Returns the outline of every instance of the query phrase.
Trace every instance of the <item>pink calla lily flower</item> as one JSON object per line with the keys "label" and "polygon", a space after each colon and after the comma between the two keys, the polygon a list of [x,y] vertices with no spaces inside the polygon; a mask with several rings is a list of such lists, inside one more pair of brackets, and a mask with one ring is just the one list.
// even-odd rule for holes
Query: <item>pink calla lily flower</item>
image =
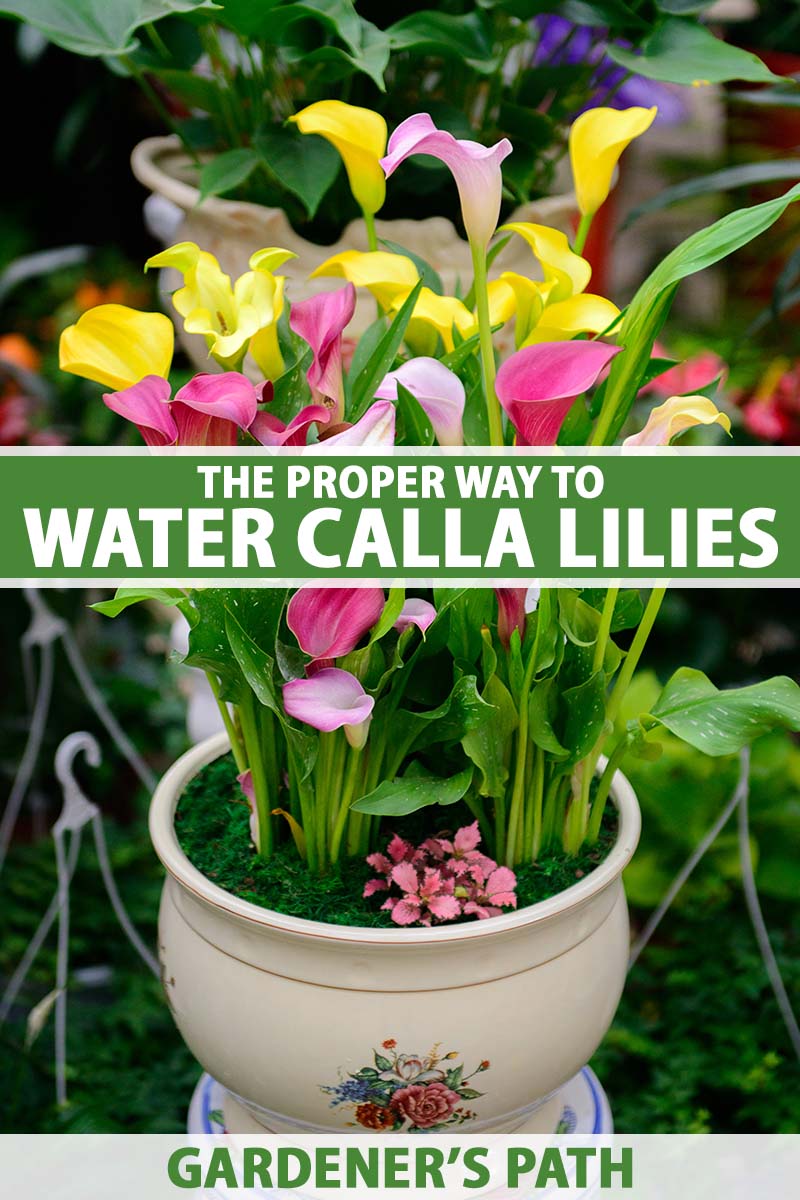
{"label": "pink calla lily flower", "polygon": [[398,397],[398,384],[408,390],[416,399],[430,421],[440,446],[463,446],[463,428],[462,423],[465,404],[465,390],[462,382],[453,372],[436,359],[427,357],[418,357],[405,363],[395,370],[387,374],[375,393],[376,398],[396,401]]}
{"label": "pink calla lily flower", "polygon": [[171,406],[178,428],[178,442],[182,445],[236,445],[238,428],[246,430],[250,428],[258,412],[256,390],[246,376],[236,372],[226,372],[221,374],[198,374],[177,392]]}
{"label": "pink calla lily flower", "polygon": [[395,441],[396,414],[394,405],[389,401],[379,401],[372,404],[360,420],[336,433],[324,437],[323,446],[326,451],[329,446],[393,446]]}
{"label": "pink calla lily flower", "polygon": [[470,242],[484,250],[495,231],[500,211],[502,187],[501,163],[513,149],[511,143],[505,138],[489,148],[473,141],[457,139],[448,132],[438,129],[428,113],[419,113],[410,117],[400,124],[389,139],[386,156],[380,160],[387,179],[405,159],[416,154],[425,154],[440,159],[450,170],[458,187],[464,225]]}
{"label": "pink calla lily flower", "polygon": [[178,438],[178,430],[170,405],[171,389],[168,380],[160,376],[148,375],[137,383],[120,391],[103,395],[103,401],[110,410],[134,423],[147,446],[165,446],[176,445]]}
{"label": "pink calla lily flower", "polygon": [[252,777],[252,771],[249,769],[237,775],[237,780],[250,808],[250,813],[249,828],[251,840],[254,845],[258,846],[258,818],[256,806],[255,793]]}
{"label": "pink calla lily flower", "polygon": [[299,589],[292,597],[287,608],[287,622],[302,650],[313,658],[307,673],[318,672],[334,659],[347,654],[355,648],[361,639],[378,621],[385,605],[385,596],[382,588],[331,588],[307,586]]}
{"label": "pink calla lily flower", "polygon": [[498,635],[503,645],[508,649],[513,631],[518,630],[521,639],[524,638],[526,619],[526,603],[528,588],[494,588],[498,604]]}
{"label": "pink calla lily flower", "polygon": [[619,348],[595,341],[573,341],[569,342],[541,343],[522,349],[508,358],[498,371],[496,382],[497,396],[517,432],[517,440],[520,445],[555,445],[563,422],[574,400],[592,386],[613,357],[619,352]]}
{"label": "pink calla lily flower", "polygon": [[330,409],[332,423],[339,423],[344,417],[344,402],[342,368],[342,334],[354,315],[356,300],[355,287],[349,283],[343,288],[317,294],[292,306],[290,314],[290,328],[307,342],[312,349],[314,358],[306,374],[314,402],[323,404]]}
{"label": "pink calla lily flower", "polygon": [[375,701],[365,691],[358,679],[348,671],[328,666],[309,678],[290,680],[283,687],[283,703],[287,714],[323,732],[330,732],[344,727],[349,741],[358,748],[363,746]]}
{"label": "pink calla lily flower", "polygon": [[170,387],[167,379],[152,375],[121,391],[103,395],[106,406],[135,424],[148,446],[184,445],[207,446],[237,444],[238,429],[249,429],[257,415],[257,395],[254,387],[245,376],[235,372],[221,374],[199,374],[177,392],[174,400],[170,401]]}
{"label": "pink calla lily flower", "polygon": [[405,602],[397,619],[394,624],[394,628],[402,633],[411,626],[416,626],[423,634],[435,619],[437,614],[434,606],[426,600],[415,598],[409,598]]}
{"label": "pink calla lily flower", "polygon": [[307,405],[287,424],[268,411],[259,411],[248,432],[261,444],[268,446],[306,446],[309,429],[313,424],[324,425],[328,423],[331,415],[330,410],[322,405]]}

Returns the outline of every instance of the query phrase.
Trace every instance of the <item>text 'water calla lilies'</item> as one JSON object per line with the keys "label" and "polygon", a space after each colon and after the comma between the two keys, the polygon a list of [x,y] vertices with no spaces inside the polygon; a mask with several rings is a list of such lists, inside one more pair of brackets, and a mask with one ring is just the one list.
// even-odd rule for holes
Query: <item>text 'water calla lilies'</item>
{"label": "text 'water calla lilies'", "polygon": [[563,422],[575,399],[595,384],[599,376],[620,349],[600,342],[577,341],[573,342],[542,343],[517,351],[501,367],[497,376],[497,394],[517,433],[518,445],[555,445]]}
{"label": "text 'water calla lilies'", "polygon": [[274,330],[283,308],[283,278],[274,276],[273,271],[295,255],[278,247],[258,250],[250,258],[250,269],[232,284],[229,276],[223,271],[214,255],[200,249],[195,243],[185,242],[177,244],[147,260],[146,268],[173,268],[183,276],[184,284],[172,296],[174,306],[183,319],[186,332],[203,336],[213,357],[225,368],[236,369],[249,349],[266,378],[274,378],[282,369],[282,362]]}
{"label": "text 'water calla lilies'", "polygon": [[376,112],[337,100],[316,102],[290,118],[303,134],[316,134],[326,139],[339,152],[344,164],[353,196],[366,215],[373,216],[382,206],[385,199],[385,178],[380,161],[386,149],[387,131],[385,120]]}
{"label": "text 'water calla lilies'", "polygon": [[702,395],[688,396],[673,396],[652,410],[645,426],[639,433],[627,437],[622,444],[626,447],[655,447],[668,445],[673,439],[694,426],[718,424],[730,435],[731,423],[729,417],[718,409],[713,401]]}
{"label": "text 'water calla lilies'", "polygon": [[385,604],[384,594],[382,588],[329,588],[308,586],[299,589],[292,598],[287,609],[287,623],[303,651],[311,657],[310,670],[351,652],[380,618]]}
{"label": "text 'water calla lilies'", "polygon": [[593,216],[605,201],[611,189],[614,172],[621,155],[630,143],[648,129],[657,115],[657,108],[632,107],[624,110],[617,110],[605,107],[596,107],[583,112],[572,125],[569,136],[569,149],[574,184],[579,209],[585,218]]}
{"label": "text 'water calla lilies'", "polygon": [[102,304],[82,314],[78,321],[64,330],[59,342],[59,365],[62,370],[114,389],[123,389],[139,382],[147,376],[168,377],[174,350],[174,330],[171,320],[162,313],[141,312],[120,304]]}
{"label": "text 'water calla lilies'", "polygon": [[178,391],[172,401],[170,383],[165,379],[154,375],[148,376],[126,389],[103,397],[108,408],[135,424],[148,446],[227,446],[236,444],[239,430],[247,430],[253,425],[257,411],[257,394],[247,377],[237,373],[214,374],[197,375]]}
{"label": "text 'water calla lilies'", "polygon": [[464,225],[469,241],[484,250],[496,229],[500,209],[502,190],[501,162],[512,152],[511,143],[505,138],[489,148],[473,141],[457,139],[447,131],[438,129],[429,114],[419,113],[402,122],[391,135],[382,165],[387,178],[408,158],[417,154],[428,155],[439,159],[451,170],[458,189]]}

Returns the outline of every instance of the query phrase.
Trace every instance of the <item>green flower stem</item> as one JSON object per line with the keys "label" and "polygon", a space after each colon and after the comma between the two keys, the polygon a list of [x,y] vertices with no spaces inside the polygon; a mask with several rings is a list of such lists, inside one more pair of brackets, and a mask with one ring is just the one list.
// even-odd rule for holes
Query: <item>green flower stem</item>
{"label": "green flower stem", "polygon": [[169,112],[155,88],[153,88],[146,76],[130,56],[123,56],[120,60],[154,108],[165,125],[172,133],[176,135],[198,169],[202,168],[202,164],[195,149],[182,133],[180,127]]}
{"label": "green flower stem", "polygon": [[573,246],[573,250],[575,254],[582,255],[591,226],[594,214],[588,215],[582,215]]}
{"label": "green flower stem", "polygon": [[314,822],[315,804],[313,785],[311,779],[302,777],[302,764],[298,758],[290,740],[287,739],[287,751],[290,785],[292,792],[292,807],[299,807],[306,843],[306,856],[308,869],[312,873],[317,873],[319,869],[319,859],[317,849],[316,831]]}
{"label": "green flower stem", "polygon": [[519,699],[519,721],[516,740],[516,752],[514,778],[508,824],[508,835],[505,850],[505,863],[510,867],[514,867],[518,857],[518,843],[521,844],[524,830],[523,809],[525,799],[528,749],[529,745],[529,699],[539,654],[539,645],[542,628],[542,620],[537,620],[535,638],[526,663]]}
{"label": "green flower stem", "polygon": [[350,807],[356,796],[359,779],[363,770],[365,754],[361,751],[349,746],[348,764],[342,788],[338,810],[331,840],[330,859],[332,864],[336,864],[339,859],[342,841],[350,814]]}
{"label": "green flower stem", "polygon": [[616,587],[607,589],[596,642],[593,663],[593,674],[603,668],[614,612],[620,588]]}
{"label": "green flower stem", "polygon": [[260,725],[256,713],[255,706],[257,702],[252,692],[248,689],[239,703],[238,708],[246,752],[252,779],[258,824],[258,851],[261,857],[267,858],[271,857],[273,847],[271,813],[272,804],[268,785],[262,753]]}
{"label": "green flower stem", "polygon": [[610,788],[617,770],[628,751],[629,747],[627,738],[622,738],[612,754],[609,758],[600,780],[591,808],[586,840],[592,845],[597,842]]}
{"label": "green flower stem", "polygon": [[222,699],[218,679],[211,670],[205,672],[211,690],[216,702],[229,738],[234,759],[239,773],[245,772],[248,768],[247,758],[241,736],[226,702]]}
{"label": "green flower stem", "polygon": [[[607,725],[612,728],[641,657],[663,601],[666,588],[653,588],[640,623],[610,695],[606,709]],[[590,786],[606,739],[604,734],[585,761],[585,772]],[[589,819],[590,827],[595,824],[598,834],[604,805],[600,807],[599,816],[596,817],[597,799],[596,796]],[[613,776],[609,777],[609,786]]]}
{"label": "green flower stem", "polygon": [[[603,663],[606,659],[606,652],[614,615],[614,609],[619,593],[619,588],[608,588],[602,610],[595,648],[595,656],[592,664],[593,672],[602,671]],[[591,790],[591,782],[594,778],[597,759],[590,756],[585,762],[586,766],[581,783],[581,806],[583,829],[587,828],[589,820],[589,798]],[[581,842],[577,842],[576,851],[581,847]],[[601,750],[596,748],[598,756]]]}
{"label": "green flower stem", "polygon": [[481,358],[490,445],[503,447],[504,439],[501,412],[495,389],[496,370],[489,309],[488,292],[488,280],[485,248],[471,243],[474,278],[475,299],[478,321]]}
{"label": "green flower stem", "polygon": [[545,772],[544,753],[540,747],[536,747],[534,755],[534,765],[530,808],[532,813],[531,841],[526,848],[530,861],[536,861],[541,850],[544,794],[544,776]]}
{"label": "green flower stem", "polygon": [[639,662],[663,601],[667,588],[663,587],[652,589],[642,618],[611,694],[607,710],[608,722],[614,724],[623,700]]}
{"label": "green flower stem", "polygon": [[376,231],[374,214],[366,210],[362,210],[363,215],[366,228],[368,247],[370,252],[375,252],[379,250]]}

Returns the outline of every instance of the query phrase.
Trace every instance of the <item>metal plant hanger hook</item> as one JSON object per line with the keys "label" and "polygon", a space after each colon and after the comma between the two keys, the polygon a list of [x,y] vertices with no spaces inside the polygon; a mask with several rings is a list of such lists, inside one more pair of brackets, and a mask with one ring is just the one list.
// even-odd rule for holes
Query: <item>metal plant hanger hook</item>
{"label": "metal plant hanger hook", "polygon": [[[23,593],[31,611],[31,620],[20,641],[25,686],[31,713],[27,741],[0,822],[0,873],[3,867],[16,823],[33,775],[43,742],[51,702],[54,673],[54,645],[66,632],[65,622],[50,611],[37,588],[24,588]],[[33,651],[38,646],[40,653],[38,678],[34,678]]]}
{"label": "metal plant hanger hook", "polygon": [[95,738],[87,732],[76,732],[64,739],[57,749],[55,757],[55,771],[63,789],[63,804],[61,813],[52,830],[55,847],[57,874],[58,941],[55,998],[55,1055],[56,1099],[59,1106],[65,1105],[67,1100],[66,1079],[66,1042],[67,988],[69,965],[70,884],[72,876],[66,842],[67,833],[72,835],[72,842],[80,839],[84,826],[99,816],[99,810],[84,794],[73,773],[73,763],[79,753],[83,753],[91,766],[98,767],[101,762],[100,748]]}

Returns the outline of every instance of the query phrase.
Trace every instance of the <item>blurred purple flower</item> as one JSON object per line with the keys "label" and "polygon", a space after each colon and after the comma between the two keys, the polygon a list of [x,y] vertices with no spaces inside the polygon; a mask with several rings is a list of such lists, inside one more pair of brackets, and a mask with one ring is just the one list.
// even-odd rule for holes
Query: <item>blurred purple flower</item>
{"label": "blurred purple flower", "polygon": [[[533,21],[539,38],[532,63],[537,66],[591,65],[595,67],[590,80],[591,98],[575,115],[587,109],[602,106],[624,109],[633,106],[658,106],[655,124],[678,125],[688,114],[678,88],[636,75],[626,79],[626,70],[614,62],[607,54],[608,30],[577,26],[565,18],[554,14],[542,14]],[[614,44],[629,49],[631,44],[619,38]]]}

